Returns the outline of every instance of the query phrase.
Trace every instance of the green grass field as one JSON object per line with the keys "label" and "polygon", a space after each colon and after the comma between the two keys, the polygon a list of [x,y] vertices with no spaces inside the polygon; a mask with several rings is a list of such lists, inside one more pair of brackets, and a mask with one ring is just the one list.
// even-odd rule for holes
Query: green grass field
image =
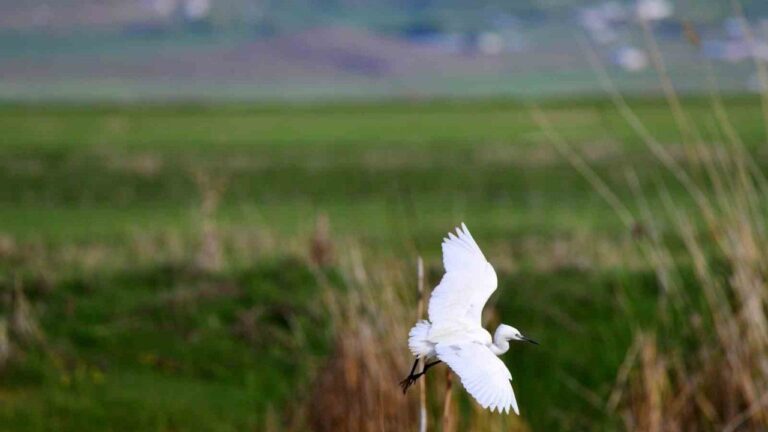
{"label": "green grass field", "polygon": [[[554,148],[532,120],[528,107],[505,101],[441,102],[419,104],[396,102],[373,105],[263,106],[0,107],[0,316],[10,314],[11,290],[23,286],[44,334],[44,342],[22,346],[0,376],[0,429],[13,431],[162,430],[260,430],[271,412],[280,417],[309,393],[316,368],[330,352],[331,331],[316,276],[307,264],[308,243],[319,215],[327,214],[338,254],[353,242],[368,253],[415,261],[417,254],[426,257],[433,285],[440,276],[439,243],[448,230],[465,220],[500,275],[500,288],[493,300],[502,318],[542,341],[541,348],[516,347],[506,357],[526,422],[535,430],[610,428],[611,422],[589,396],[604,397],[610,392],[637,323],[652,323],[659,289],[651,268],[641,263],[631,267],[621,259],[632,255],[632,234],[600,196]],[[652,208],[663,207],[660,189],[682,204],[691,200],[608,102],[598,100],[549,102],[541,106],[562,136],[581,153],[627,206],[634,209],[638,198],[628,184],[627,173],[633,169]],[[202,231],[200,172],[222,183],[221,201],[212,216],[224,247],[224,266],[213,273],[194,268]],[[760,164],[765,133],[759,100],[733,98],[726,103],[731,120]],[[674,155],[686,152],[667,106],[656,99],[630,102],[645,125]],[[709,144],[724,141],[706,100],[686,100],[687,108]],[[326,273],[343,286],[334,267]]]}

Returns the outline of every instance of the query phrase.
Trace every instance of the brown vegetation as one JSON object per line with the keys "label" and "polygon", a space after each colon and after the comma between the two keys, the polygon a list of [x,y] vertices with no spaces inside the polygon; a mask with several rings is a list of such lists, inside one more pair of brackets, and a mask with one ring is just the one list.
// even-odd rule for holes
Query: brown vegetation
{"label": "brown vegetation", "polygon": [[[555,147],[588,179],[634,234],[638,225],[643,226],[643,236],[635,236],[638,246],[654,269],[662,289],[656,327],[649,329],[638,328],[634,343],[617,375],[617,385],[606,405],[608,413],[619,413],[627,430],[648,431],[680,431],[723,430],[763,431],[768,427],[768,260],[764,252],[768,243],[765,230],[767,186],[765,178],[743,145],[714,88],[711,97],[712,113],[717,122],[715,133],[723,144],[707,144],[702,133],[686,114],[675,92],[652,34],[643,22],[648,47],[686,151],[682,161],[657,142],[618,92],[594,52],[588,51],[599,78],[622,114],[648,148],[687,190],[696,206],[692,210],[673,201],[664,184],[659,187],[666,204],[662,214],[650,209],[634,174],[627,176],[641,205],[638,217],[612,193],[581,157],[559,137],[543,112],[535,108],[534,117]],[[663,236],[673,237],[684,244],[684,253],[674,253]],[[671,225],[662,230],[660,220],[671,219]],[[705,71],[711,73],[711,65],[706,65]],[[686,272],[694,274],[686,280]]]}
{"label": "brown vegetation", "polygon": [[411,430],[416,429],[418,414],[413,391],[406,398],[397,384],[408,370],[410,357],[405,343],[409,326],[414,320],[413,307],[407,307],[405,287],[406,271],[396,264],[382,267],[383,271],[366,267],[361,254],[357,249],[353,249],[343,264],[346,288],[329,287],[325,295],[334,320],[335,340],[334,349],[326,365],[320,371],[308,406],[309,420],[314,431],[358,431]]}

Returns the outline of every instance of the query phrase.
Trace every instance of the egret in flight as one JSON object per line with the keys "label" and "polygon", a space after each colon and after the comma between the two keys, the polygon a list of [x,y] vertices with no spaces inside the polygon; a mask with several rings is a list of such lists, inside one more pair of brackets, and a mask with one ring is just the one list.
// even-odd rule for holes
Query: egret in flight
{"label": "egret in flight", "polygon": [[[456,234],[449,233],[442,243],[443,261],[446,272],[441,281],[433,292],[428,305],[428,320],[419,321],[409,332],[409,347],[416,359],[408,377],[400,383],[404,392],[433,366],[444,361],[459,377],[464,387],[483,408],[509,413],[510,408],[519,415],[518,405],[511,384],[511,375],[505,364],[497,357],[509,350],[509,341],[525,341],[536,344],[534,340],[527,338],[516,328],[503,324],[499,325],[493,337],[482,327],[481,318],[484,305],[497,287],[497,276],[492,266],[487,261],[464,223],[456,230]],[[415,373],[418,362],[423,359],[425,365],[420,373]],[[427,364],[432,357],[438,359]]]}

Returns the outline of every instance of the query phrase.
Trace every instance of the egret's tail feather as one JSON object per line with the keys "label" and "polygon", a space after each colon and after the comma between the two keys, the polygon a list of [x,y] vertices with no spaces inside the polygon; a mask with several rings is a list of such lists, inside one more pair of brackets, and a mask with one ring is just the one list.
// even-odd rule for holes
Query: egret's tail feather
{"label": "egret's tail feather", "polygon": [[414,356],[421,358],[432,356],[434,349],[433,344],[428,342],[427,338],[431,325],[428,321],[424,320],[416,323],[416,325],[409,331],[409,347]]}

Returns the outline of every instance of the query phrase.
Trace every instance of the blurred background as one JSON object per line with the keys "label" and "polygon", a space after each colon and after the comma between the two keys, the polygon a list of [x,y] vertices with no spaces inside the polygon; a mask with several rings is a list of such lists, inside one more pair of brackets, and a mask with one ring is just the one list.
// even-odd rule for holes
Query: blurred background
{"label": "blurred background", "polygon": [[[305,431],[419,430],[419,423],[440,431],[691,430],[760,431],[768,429],[768,278],[767,238],[768,3],[756,0],[523,0],[509,1],[353,0],[27,0],[0,0],[0,430],[17,431]],[[412,366],[406,336],[443,272],[439,246],[445,234],[464,221],[498,273],[500,284],[484,313],[487,327],[508,322],[542,343],[539,347],[515,346],[503,358],[513,374],[521,417],[482,412],[443,366],[431,369],[425,385],[402,395],[398,384]]]}
{"label": "blurred background", "polygon": [[[151,100],[283,100],[506,96],[550,96],[594,93],[600,88],[580,46],[586,39],[595,43],[600,56],[617,69],[617,84],[638,94],[656,88],[657,81],[650,69],[641,29],[632,24],[641,16],[651,24],[663,54],[667,55],[669,74],[679,79],[679,91],[701,92],[707,83],[696,60],[702,56],[713,60],[725,91],[749,91],[759,87],[753,70],[744,65],[751,49],[729,0],[696,0],[674,4],[668,0],[620,1],[563,0],[503,2],[405,0],[387,1],[301,0],[286,2],[254,0],[36,1],[0,3],[0,46],[3,64],[0,98],[18,100],[99,100],[122,101]],[[755,31],[764,32],[768,7],[760,1],[745,1],[742,12],[754,19]],[[695,26],[701,45],[692,51],[684,38],[687,26]],[[768,48],[761,38],[753,51],[761,58],[768,56]]]}

